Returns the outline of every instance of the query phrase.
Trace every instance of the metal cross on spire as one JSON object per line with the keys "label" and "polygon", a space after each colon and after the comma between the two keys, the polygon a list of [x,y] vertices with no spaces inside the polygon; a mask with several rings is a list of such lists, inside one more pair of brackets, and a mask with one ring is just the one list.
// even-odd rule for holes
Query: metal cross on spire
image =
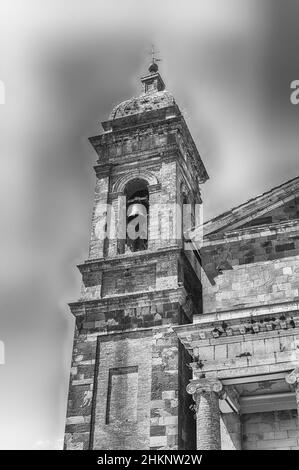
{"label": "metal cross on spire", "polygon": [[161,61],[162,60],[155,55],[158,54],[159,51],[155,50],[155,49],[154,45],[152,45],[150,54],[152,58],[152,60],[151,64],[149,68],[149,71],[152,73],[154,73],[158,71],[158,67],[157,62]]}
{"label": "metal cross on spire", "polygon": [[159,51],[155,51],[155,49],[154,45],[152,45],[150,55],[151,53],[152,59],[152,63],[157,63],[155,62],[161,61],[161,59],[157,57],[155,56],[157,55],[154,55],[159,53]]}

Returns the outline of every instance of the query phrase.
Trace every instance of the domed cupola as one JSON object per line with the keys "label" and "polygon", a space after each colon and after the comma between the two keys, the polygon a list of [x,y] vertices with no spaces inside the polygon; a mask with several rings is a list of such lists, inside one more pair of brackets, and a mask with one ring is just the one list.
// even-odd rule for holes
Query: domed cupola
{"label": "domed cupola", "polygon": [[113,108],[112,112],[110,113],[109,120],[112,120],[149,111],[152,111],[176,105],[173,95],[169,92],[165,90],[165,85],[158,70],[158,65],[154,60],[150,65],[149,69],[149,74],[141,78],[142,86],[143,84],[143,93],[137,97],[132,98],[122,102]]}

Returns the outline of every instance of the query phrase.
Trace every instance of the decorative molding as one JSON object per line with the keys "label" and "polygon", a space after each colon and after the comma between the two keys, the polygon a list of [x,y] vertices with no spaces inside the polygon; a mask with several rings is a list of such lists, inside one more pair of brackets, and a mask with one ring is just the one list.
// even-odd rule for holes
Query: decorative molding
{"label": "decorative molding", "polygon": [[124,196],[124,192],[118,191],[120,192],[110,192],[109,195],[108,200],[111,202],[117,199],[118,199],[118,197]]}
{"label": "decorative molding", "polygon": [[[144,306],[150,305],[151,302],[160,302],[162,303],[171,300],[171,302],[177,302],[181,305],[185,301],[186,293],[185,289],[183,287],[179,288],[147,291],[126,293],[115,295],[108,297],[89,300],[83,299],[76,302],[72,302],[68,304],[72,314],[76,317],[89,314],[91,312],[98,311],[102,311],[108,307],[114,307],[119,309],[126,308],[128,300],[132,302],[132,307],[136,306],[134,303],[136,300],[136,305],[140,300],[144,301]],[[170,328],[168,324],[166,328]]]}
{"label": "decorative molding", "polygon": [[[225,323],[225,329],[223,324],[216,324],[216,322],[209,327],[204,329],[195,323],[192,324],[193,328],[184,331],[180,330],[180,327],[174,326],[174,330],[181,342],[188,351],[196,347],[200,347],[201,340],[205,345],[210,344],[217,344],[218,340],[222,343],[225,341],[226,343],[235,342],[237,337],[254,336],[257,338],[275,334],[279,334],[281,332],[293,331],[298,334],[299,320],[298,316],[295,318],[294,314],[290,314],[290,316],[282,319],[282,314],[275,319],[273,316],[264,316],[259,322],[258,319],[255,323],[251,323],[249,318],[248,322],[240,323]],[[194,368],[199,367],[195,362]]]}
{"label": "decorative molding", "polygon": [[147,170],[143,169],[132,169],[131,171],[119,177],[114,184],[111,192],[114,193],[123,193],[127,184],[131,181],[135,179],[141,179],[145,180],[148,184],[150,186],[154,186],[159,184],[159,181],[158,181],[156,176],[151,172]]}
{"label": "decorative molding", "polygon": [[193,347],[191,343],[201,341],[217,341],[218,338],[222,340],[226,338],[228,342],[237,336],[251,335],[272,334],[276,331],[280,331],[293,330],[299,327],[299,301],[291,301],[278,304],[264,305],[242,309],[236,309],[228,311],[209,313],[194,316],[194,324],[174,326],[174,329],[181,342],[189,349]]}

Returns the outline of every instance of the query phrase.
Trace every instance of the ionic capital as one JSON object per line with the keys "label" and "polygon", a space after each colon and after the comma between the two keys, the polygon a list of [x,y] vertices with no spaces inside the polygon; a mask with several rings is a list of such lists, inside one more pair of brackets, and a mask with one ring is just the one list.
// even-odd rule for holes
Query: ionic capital
{"label": "ionic capital", "polygon": [[201,397],[203,396],[209,400],[207,401],[212,403],[215,399],[222,397],[223,392],[223,388],[222,384],[218,379],[214,378],[201,378],[203,379],[192,380],[186,388],[187,393],[192,395],[192,397],[195,403],[189,407],[194,414],[194,418],[196,419],[199,408],[201,401]]}
{"label": "ionic capital", "polygon": [[191,381],[186,388],[188,394],[191,394],[195,400],[200,397],[201,394],[205,393],[209,393],[213,392],[219,395],[222,391],[223,390],[223,386],[221,382],[217,379],[215,378],[201,378],[203,379],[193,380]]}
{"label": "ionic capital", "polygon": [[290,373],[285,377],[286,382],[290,385],[291,385],[296,388],[298,387],[299,381],[299,367],[297,368],[296,368]]}

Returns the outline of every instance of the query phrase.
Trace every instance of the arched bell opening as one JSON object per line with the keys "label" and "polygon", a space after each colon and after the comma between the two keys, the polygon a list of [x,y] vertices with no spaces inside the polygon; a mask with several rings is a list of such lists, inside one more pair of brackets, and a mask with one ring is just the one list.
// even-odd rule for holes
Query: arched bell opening
{"label": "arched bell opening", "polygon": [[145,250],[148,248],[148,225],[149,203],[149,198],[148,183],[141,179],[134,179],[128,183],[125,189],[126,203],[126,222],[127,230],[126,245],[125,249],[134,252]]}

